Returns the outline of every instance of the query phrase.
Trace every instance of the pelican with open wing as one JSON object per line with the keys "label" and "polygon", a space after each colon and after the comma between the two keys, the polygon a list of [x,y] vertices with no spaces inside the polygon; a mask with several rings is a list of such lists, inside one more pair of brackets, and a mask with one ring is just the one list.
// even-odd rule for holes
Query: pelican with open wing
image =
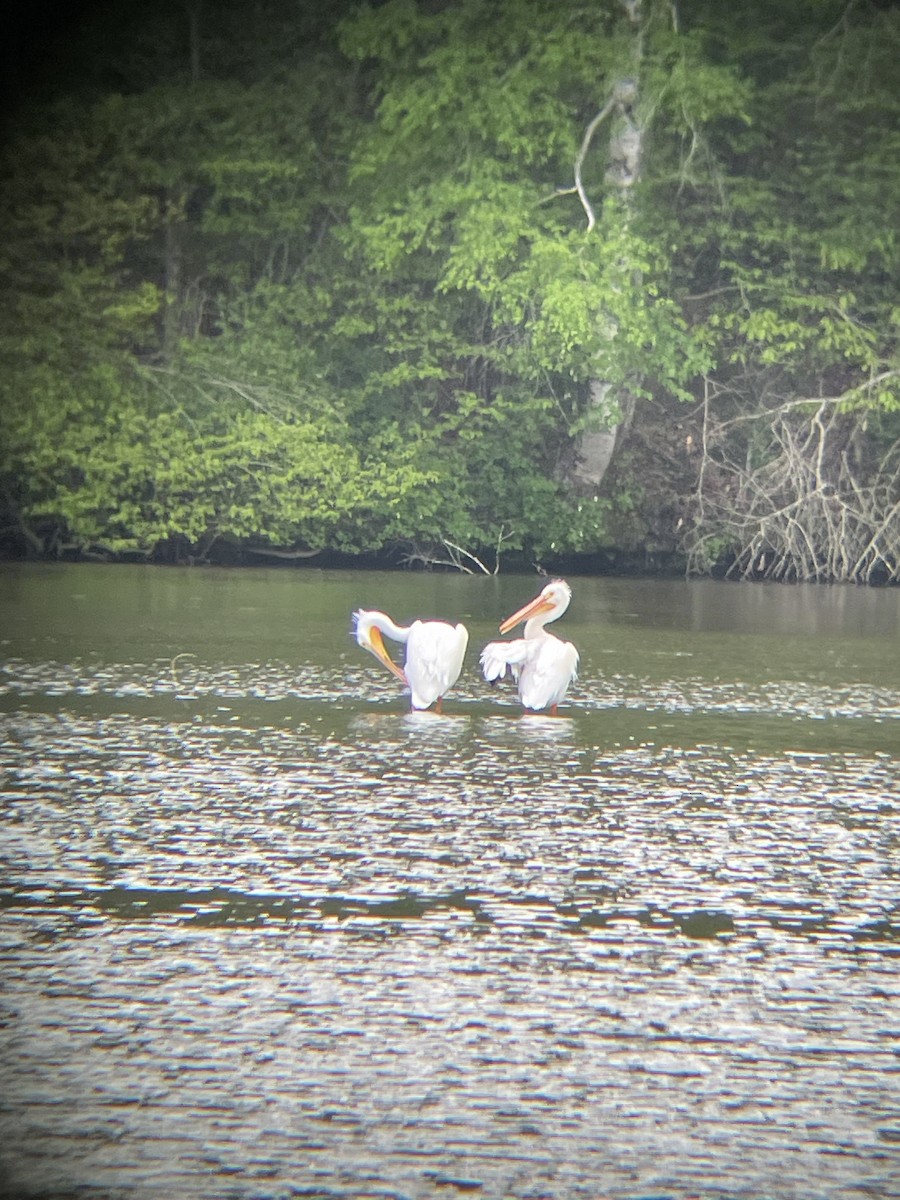
{"label": "pelican with open wing", "polygon": [[500,632],[505,634],[524,620],[523,637],[506,642],[490,642],[483,648],[480,660],[485,679],[493,683],[503,678],[508,670],[517,683],[519,696],[524,707],[535,712],[549,709],[552,715],[557,715],[557,706],[564,698],[571,683],[576,677],[579,656],[575,646],[546,630],[545,626],[563,615],[571,600],[571,588],[564,580],[554,580],[541,590],[539,595],[500,624]]}

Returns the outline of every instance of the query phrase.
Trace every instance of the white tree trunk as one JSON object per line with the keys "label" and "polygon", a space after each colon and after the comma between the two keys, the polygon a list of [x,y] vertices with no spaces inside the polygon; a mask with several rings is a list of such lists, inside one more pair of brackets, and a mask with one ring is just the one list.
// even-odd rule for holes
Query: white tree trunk
{"label": "white tree trunk", "polygon": [[[639,179],[644,136],[644,129],[637,112],[642,45],[642,23],[641,0],[620,0],[627,13],[634,32],[633,71],[616,82],[610,99],[588,128],[576,166],[576,188],[588,215],[588,229],[594,226],[594,213],[582,186],[580,172],[582,163],[595,129],[608,114],[611,118],[605,177],[607,185],[616,191],[622,201],[623,211],[627,212],[631,204],[632,189]],[[570,473],[571,482],[578,491],[595,492],[605,477],[623,432],[627,429],[633,415],[634,399],[629,395],[613,394],[613,384],[601,377],[590,381],[587,426],[577,442],[574,464]],[[610,328],[609,337],[614,340],[616,329]]]}

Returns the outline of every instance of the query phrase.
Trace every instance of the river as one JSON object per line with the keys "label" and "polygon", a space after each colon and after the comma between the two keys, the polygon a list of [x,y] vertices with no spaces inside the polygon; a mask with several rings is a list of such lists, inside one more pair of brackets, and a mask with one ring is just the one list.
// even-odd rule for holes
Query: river
{"label": "river", "polygon": [[[480,680],[476,655],[501,620],[539,590],[537,576],[8,564],[0,569],[0,1195],[24,1200],[252,1200],[392,1198],[869,1200],[900,1196],[900,590],[572,577],[573,604],[556,629],[579,647],[581,671],[557,717],[522,715],[513,692]],[[399,683],[350,637],[350,612],[358,606],[465,621],[472,635],[464,673],[439,715],[409,713]]]}

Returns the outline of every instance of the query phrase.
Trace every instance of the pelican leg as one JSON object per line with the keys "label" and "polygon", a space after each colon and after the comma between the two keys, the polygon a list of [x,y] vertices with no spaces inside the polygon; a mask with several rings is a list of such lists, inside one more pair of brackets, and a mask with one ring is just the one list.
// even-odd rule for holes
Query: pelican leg
{"label": "pelican leg", "polygon": [[439,696],[436,702],[435,709],[436,714],[442,714],[442,698],[443,697]]}

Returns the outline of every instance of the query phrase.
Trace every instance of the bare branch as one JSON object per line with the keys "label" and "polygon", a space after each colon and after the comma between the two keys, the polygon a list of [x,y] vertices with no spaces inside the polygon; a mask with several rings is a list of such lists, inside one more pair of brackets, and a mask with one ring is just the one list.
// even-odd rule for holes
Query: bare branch
{"label": "bare branch", "polygon": [[900,378],[900,370],[890,370],[881,373],[837,395],[827,396],[803,397],[784,402],[776,407],[762,407],[751,413],[742,413],[735,417],[720,424],[723,429],[733,425],[742,425],[750,421],[758,420],[771,421],[775,416],[784,415],[800,409],[808,409],[812,406],[833,406],[848,405],[887,381]]}
{"label": "bare branch", "polygon": [[414,546],[410,553],[403,558],[403,562],[408,564],[417,563],[427,566],[443,566],[450,567],[467,574],[475,574],[474,570],[466,564],[465,559],[474,564],[484,575],[495,575],[499,574],[502,545],[513,537],[513,531],[507,532],[502,524],[498,533],[494,554],[496,561],[492,572],[478,556],[445,537],[441,537],[441,542],[446,552],[446,557],[441,556],[438,552]]}
{"label": "bare branch", "polygon": [[[861,414],[843,411],[833,397],[800,400],[763,411],[747,412],[723,422],[715,419],[710,402],[716,390],[709,384],[701,413],[700,460],[694,499],[694,525],[685,535],[689,570],[705,570],[725,552],[730,552],[729,576],[775,579],[900,583],[900,439],[885,449],[867,439]],[[760,431],[759,422],[767,414],[768,426]]]}
{"label": "bare branch", "polygon": [[616,106],[618,99],[614,96],[608,100],[606,104],[595,116],[586,128],[574,166],[575,190],[578,195],[588,220],[587,227],[588,232],[592,230],[596,223],[595,213],[584,187],[582,177],[582,168],[594,134],[599,126],[610,114]]}

